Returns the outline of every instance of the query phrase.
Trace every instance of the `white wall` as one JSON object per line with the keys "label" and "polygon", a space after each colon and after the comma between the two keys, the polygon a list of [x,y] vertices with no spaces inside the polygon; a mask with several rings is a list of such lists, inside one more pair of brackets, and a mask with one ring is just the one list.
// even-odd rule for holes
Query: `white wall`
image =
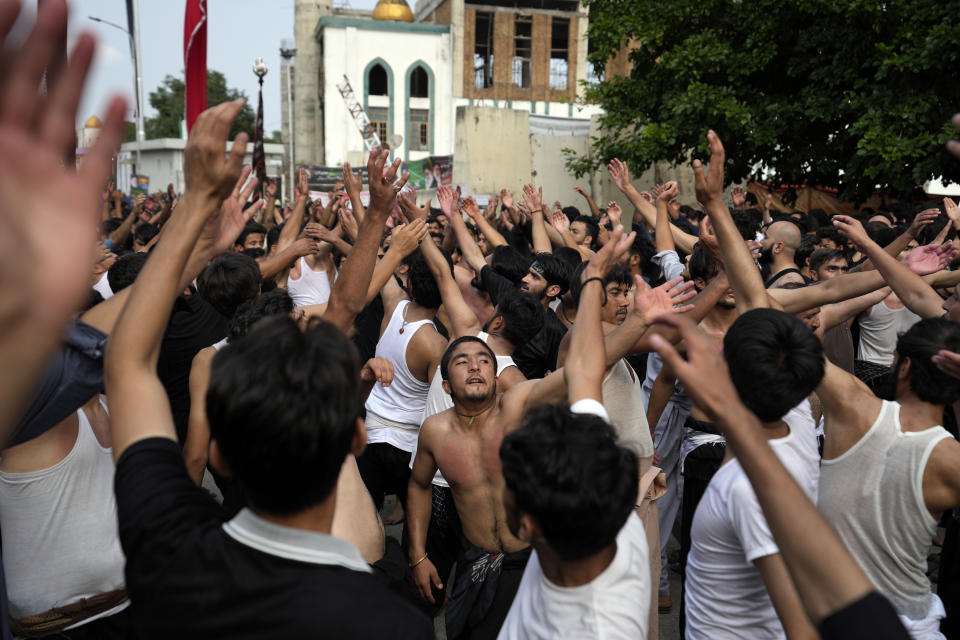
{"label": "white wall", "polygon": [[[454,111],[452,93],[452,55],[450,34],[444,33],[386,31],[345,27],[323,26],[323,39],[325,160],[328,165],[337,165],[364,151],[363,140],[337,88],[344,75],[348,77],[360,104],[364,102],[364,70],[369,62],[379,57],[388,62],[393,75],[393,117],[391,133],[403,135],[405,144],[394,152],[407,159],[408,124],[406,120],[406,72],[416,61],[423,61],[433,71],[433,110],[430,116],[434,142],[432,155],[447,155],[454,152]],[[410,152],[409,159],[414,160],[431,154],[427,152]]]}

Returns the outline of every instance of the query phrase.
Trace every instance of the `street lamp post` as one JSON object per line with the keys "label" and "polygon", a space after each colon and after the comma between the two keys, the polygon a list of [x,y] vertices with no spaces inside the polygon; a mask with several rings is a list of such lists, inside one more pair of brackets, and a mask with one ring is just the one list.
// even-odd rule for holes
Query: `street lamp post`
{"label": "street lamp post", "polygon": [[296,48],[286,48],[280,47],[280,54],[284,61],[287,88],[288,134],[289,176],[288,199],[290,201],[294,200],[295,188],[294,141],[294,130],[292,94],[292,82],[290,70],[292,61],[296,54]]}
{"label": "street lamp post", "polygon": [[130,4],[132,13],[131,20],[132,32],[120,25],[94,16],[87,16],[90,20],[102,23],[120,30],[127,34],[129,41],[131,55],[134,65],[134,83],[136,103],[136,137],[137,143],[136,156],[137,160],[135,172],[139,170],[141,163],[141,152],[140,148],[145,138],[144,124],[142,111],[143,101],[140,47],[138,11],[138,0],[132,0]]}

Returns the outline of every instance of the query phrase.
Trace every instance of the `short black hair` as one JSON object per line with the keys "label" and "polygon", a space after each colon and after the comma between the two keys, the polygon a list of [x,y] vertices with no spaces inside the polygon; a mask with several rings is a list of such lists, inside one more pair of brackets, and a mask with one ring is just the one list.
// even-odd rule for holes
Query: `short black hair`
{"label": "short black hair", "polygon": [[912,392],[922,401],[937,405],[949,405],[960,399],[960,381],[940,370],[931,358],[941,350],[945,350],[960,353],[960,326],[944,317],[923,319],[916,323],[898,339],[896,349],[898,364],[901,358],[910,357],[909,385]]}
{"label": "short black hair", "polygon": [[567,262],[548,252],[540,252],[535,255],[535,261],[538,262],[542,270],[542,275],[549,285],[555,285],[560,287],[560,291],[557,295],[557,297],[561,296],[568,290],[571,270]]}
{"label": "short black hair", "polygon": [[695,279],[700,278],[707,282],[719,273],[721,266],[719,262],[711,255],[703,249],[702,245],[698,243],[691,254],[689,262],[689,270],[691,279]]}
{"label": "short black hair", "polygon": [[514,248],[508,245],[500,245],[493,249],[490,265],[493,270],[516,285],[527,275],[532,260],[529,256],[525,256]]}
{"label": "short black hair", "polygon": [[564,247],[558,247],[553,250],[552,255],[568,265],[571,270],[578,266],[583,261],[580,253],[575,248],[563,246]]}
{"label": "short black hair", "polygon": [[149,223],[145,223],[135,227],[133,234],[134,239],[144,244],[148,243],[151,240],[159,233],[160,229],[156,224]]}
{"label": "short black hair", "polygon": [[197,279],[198,294],[224,317],[231,318],[241,303],[253,299],[259,294],[262,277],[259,267],[254,259],[241,253],[229,252],[217,257],[206,266]]}
{"label": "short black hair", "polygon": [[236,245],[243,245],[247,237],[252,234],[262,234],[265,238],[268,230],[263,225],[252,220],[249,220],[246,224],[234,243]]}
{"label": "short black hair", "polygon": [[149,257],[149,253],[129,253],[117,258],[109,268],[107,274],[107,278],[111,291],[115,294],[129,286],[133,283]]}
{"label": "short black hair", "polygon": [[283,228],[283,223],[272,226],[268,231],[265,237],[265,243],[268,250],[277,244],[281,232]]}
{"label": "short black hair", "polygon": [[577,207],[571,206],[565,206],[561,210],[567,217],[571,222],[581,215],[580,211]]}
{"label": "short black hair", "polygon": [[810,256],[809,266],[811,271],[814,272],[818,270],[825,263],[838,259],[842,259],[847,260],[845,255],[841,250],[824,248],[815,250]]}
{"label": "short black hair", "polygon": [[[604,290],[610,282],[615,282],[630,287],[634,284],[630,272],[628,268],[619,264],[613,266],[602,279],[602,283]],[[589,263],[583,261],[574,272],[570,279],[570,285],[571,301],[574,306],[579,306],[580,297],[583,284],[581,281],[583,272]]]}
{"label": "short black hair", "polygon": [[590,236],[592,240],[591,241],[590,247],[593,248],[597,245],[599,233],[599,226],[596,220],[589,216],[581,215],[572,220],[571,224],[577,222],[583,223],[586,227],[586,235]]}
{"label": "short black hair", "polygon": [[737,318],[724,336],[724,353],[732,380],[744,405],[765,422],[773,422],[781,419],[787,412],[809,396],[823,378],[825,367],[822,343],[797,317],[777,310],[763,308],[748,311]]}
{"label": "short black hair", "polygon": [[[421,250],[419,248],[405,258],[403,262],[408,266],[407,278],[409,294],[413,302],[429,309],[436,309],[441,305],[442,301],[438,285]],[[451,274],[453,274],[453,266],[450,256],[444,251],[440,249],[450,269]]]}
{"label": "short black hair", "polygon": [[459,337],[448,346],[443,355],[440,362],[440,371],[441,379],[445,381],[448,380],[449,366],[449,362],[453,356],[458,346],[466,342],[475,342],[481,344],[488,352],[494,362],[494,368],[496,371],[496,356],[493,351],[485,341],[476,336],[467,335]]}
{"label": "short black hair", "polygon": [[234,340],[247,334],[256,323],[265,318],[280,315],[288,315],[294,310],[294,303],[288,292],[279,287],[261,295],[254,300],[248,300],[239,306],[231,319],[228,331],[229,340]]}
{"label": "short black hair", "polygon": [[807,266],[807,262],[816,250],[816,246],[818,238],[814,236],[804,235],[801,239],[800,245],[796,250],[794,254],[794,262],[799,269],[802,269]]}
{"label": "short black hair", "polygon": [[637,234],[634,239],[629,250],[629,256],[635,255],[639,256],[639,266],[642,272],[647,275],[651,275],[654,268],[652,261],[653,256],[657,253],[654,244],[645,235]]}
{"label": "short black hair", "polygon": [[287,315],[266,319],[245,336],[232,342],[214,356],[206,399],[206,408],[211,434],[237,482],[252,506],[269,514],[291,515],[322,502],[333,492],[343,462],[350,449],[363,403],[360,390],[359,361],[354,346],[335,326],[321,321],[303,333]]}
{"label": "short black hair", "polygon": [[500,458],[505,485],[514,495],[517,507],[537,520],[548,546],[562,559],[569,561],[585,558],[595,554],[612,544],[635,508],[637,498],[638,460],[633,452],[619,445],[614,430],[600,417],[590,414],[573,414],[566,406],[546,405],[535,410],[520,428],[504,437],[500,450]]}
{"label": "short black hair", "polygon": [[516,347],[522,346],[541,331],[545,322],[545,309],[538,299],[531,294],[515,290],[508,290],[499,299],[495,313],[504,319],[504,327],[501,335]]}

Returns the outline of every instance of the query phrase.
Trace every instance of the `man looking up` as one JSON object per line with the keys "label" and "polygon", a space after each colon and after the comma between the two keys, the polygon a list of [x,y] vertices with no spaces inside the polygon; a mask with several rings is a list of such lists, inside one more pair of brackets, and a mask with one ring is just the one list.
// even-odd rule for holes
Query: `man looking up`
{"label": "man looking up", "polygon": [[[438,468],[450,484],[466,542],[458,563],[458,579],[451,592],[445,616],[448,636],[455,639],[465,633],[481,638],[494,637],[502,625],[529,553],[528,544],[514,536],[507,526],[502,498],[503,480],[497,455],[501,441],[535,407],[562,399],[566,393],[565,370],[559,370],[542,379],[531,380],[515,385],[503,395],[496,392],[495,355],[480,338],[466,336],[452,342],[440,363],[444,389],[451,395],[455,407],[427,419],[421,429],[408,495],[409,556],[415,582],[424,600],[435,602],[433,587],[442,588],[440,578],[424,547],[430,514],[431,482]],[[633,233],[626,237],[619,226],[604,249],[598,253],[590,277],[600,279],[617,261],[633,241]],[[575,361],[583,356],[579,351],[597,348],[575,340],[569,356]]]}
{"label": "man looking up", "polygon": [[252,505],[225,524],[213,499],[190,480],[182,460],[164,390],[156,375],[157,352],[169,312],[183,284],[177,281],[181,272],[191,279],[212,256],[228,249],[253,208],[238,216],[225,216],[219,205],[236,183],[245,150],[246,134],[239,133],[226,160],[223,155],[230,126],[242,105],[242,100],[216,106],[198,117],[185,150],[186,193],[135,284],[106,350],[106,386],[111,401],[118,518],[132,617],[144,637],[314,637],[318,635],[431,638],[429,621],[377,584],[355,547],[330,535],[339,470],[348,452],[359,453],[364,443],[359,367],[350,343],[335,327],[348,327],[361,308],[375,259],[377,242],[395,199],[393,181],[399,160],[384,174],[386,153],[370,154],[371,202],[355,248],[335,286],[324,318],[330,320],[302,334],[292,319],[279,318],[223,349],[214,359],[206,406],[212,434],[211,462],[222,471],[234,475]]}

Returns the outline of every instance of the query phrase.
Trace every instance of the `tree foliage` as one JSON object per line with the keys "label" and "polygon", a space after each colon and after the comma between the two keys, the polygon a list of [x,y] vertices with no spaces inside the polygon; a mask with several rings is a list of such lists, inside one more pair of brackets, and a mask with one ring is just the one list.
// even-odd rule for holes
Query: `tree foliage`
{"label": "tree foliage", "polygon": [[587,98],[604,107],[603,134],[594,139],[592,157],[568,155],[568,166],[580,175],[616,156],[641,169],[660,159],[679,163],[706,151],[705,131],[716,129],[728,151],[727,179],[763,178],[763,168],[771,170],[774,183],[837,187],[844,197],[866,196],[877,186],[903,195],[934,176],[960,182],[960,165],[945,151],[944,144],[955,132],[948,119],[960,108],[960,85],[955,81],[960,33],[958,2],[921,0],[659,0],[589,0],[591,63],[598,68],[630,41],[632,72],[626,77],[610,77],[587,88]]}
{"label": "tree foliage", "polygon": [[[184,93],[184,80],[180,77],[167,75],[161,85],[149,95],[149,103],[158,113],[157,117],[145,119],[145,134],[147,139],[180,137],[180,122],[184,117],[185,110]],[[223,73],[213,70],[207,70],[207,104],[211,106],[244,97],[247,101],[231,127],[230,135],[231,139],[241,132],[247,132],[252,139],[255,121],[255,112],[244,92],[227,87],[226,79]]]}

